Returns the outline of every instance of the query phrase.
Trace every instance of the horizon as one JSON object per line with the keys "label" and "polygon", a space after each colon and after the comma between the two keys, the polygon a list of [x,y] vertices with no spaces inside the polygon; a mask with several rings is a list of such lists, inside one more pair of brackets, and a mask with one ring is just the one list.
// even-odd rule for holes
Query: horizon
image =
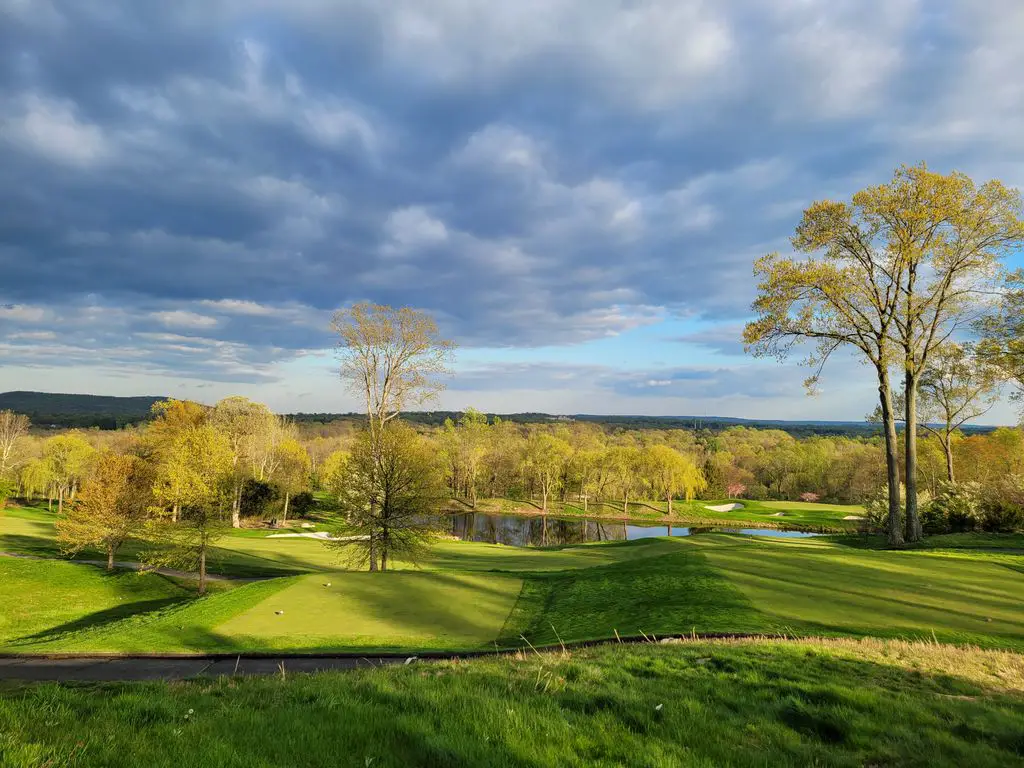
{"label": "horizon", "polygon": [[[414,4],[265,3],[255,10],[224,0],[144,7],[122,0],[98,6],[57,1],[5,5],[2,38],[11,54],[0,80],[0,186],[9,204],[0,247],[0,390],[45,391],[73,379],[77,388],[120,397],[147,390],[205,402],[240,393],[282,412],[333,413],[359,410],[337,379],[328,324],[332,311],[363,299],[428,311],[460,351],[437,410],[651,416],[686,412],[755,420],[860,422],[874,407],[877,392],[867,369],[847,354],[828,364],[817,397],[806,397],[799,351],[785,364],[745,355],[740,338],[754,295],[753,260],[770,251],[784,252],[802,211],[816,199],[846,199],[864,186],[885,182],[901,162],[1024,186],[1024,98],[1004,74],[1024,68],[1024,6],[952,4],[938,13],[912,3],[814,4],[794,9],[656,2],[636,7],[569,0],[541,5],[441,4],[427,14]],[[1018,408],[1005,397],[983,422],[1017,424]],[[1006,266],[1024,267],[1020,252]]]}

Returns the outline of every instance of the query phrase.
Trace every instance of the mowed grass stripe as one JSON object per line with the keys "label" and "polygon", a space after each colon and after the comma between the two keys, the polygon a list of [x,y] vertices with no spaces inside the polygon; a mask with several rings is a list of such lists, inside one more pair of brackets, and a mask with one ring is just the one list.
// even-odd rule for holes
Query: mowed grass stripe
{"label": "mowed grass stripe", "polygon": [[497,638],[522,589],[522,579],[510,576],[443,572],[398,572],[381,573],[338,573],[302,577],[292,580],[291,585],[218,626],[217,631],[224,636],[273,641],[289,639],[299,645],[311,641],[319,645],[424,645],[483,645]]}

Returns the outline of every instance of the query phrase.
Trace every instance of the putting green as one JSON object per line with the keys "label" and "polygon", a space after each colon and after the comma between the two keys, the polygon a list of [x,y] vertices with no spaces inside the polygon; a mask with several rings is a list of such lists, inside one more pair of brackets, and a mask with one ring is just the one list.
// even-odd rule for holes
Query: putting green
{"label": "putting green", "polygon": [[336,573],[313,575],[296,579],[294,584],[276,593],[217,627],[217,632],[223,636],[267,639],[288,637],[290,642],[302,644],[304,640],[328,640],[343,645],[435,646],[439,644],[472,646],[489,642],[497,638],[521,591],[522,579],[502,575],[407,571],[382,573]]}

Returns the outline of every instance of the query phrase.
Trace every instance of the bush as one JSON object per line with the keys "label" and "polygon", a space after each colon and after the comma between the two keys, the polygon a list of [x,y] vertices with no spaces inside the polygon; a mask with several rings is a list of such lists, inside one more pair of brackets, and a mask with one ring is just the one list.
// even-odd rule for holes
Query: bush
{"label": "bush", "polygon": [[[877,533],[888,533],[888,489],[886,485],[864,502],[865,514],[865,524],[869,531]],[[921,514],[923,524],[931,502],[930,494],[926,491],[918,490],[918,508]],[[906,497],[904,485],[900,484],[900,508],[899,523],[901,530],[905,529],[905,505]]]}
{"label": "bush", "polygon": [[1024,476],[1010,476],[990,486],[981,499],[979,506],[979,522],[981,529],[990,532],[1012,532],[1024,529]]}
{"label": "bush", "polygon": [[960,532],[974,530],[979,524],[979,505],[981,497],[981,486],[973,482],[943,484],[937,496],[923,511],[922,522],[925,532],[930,533]]}
{"label": "bush", "polygon": [[242,487],[240,509],[242,516],[249,517],[264,517],[267,511],[267,507],[281,497],[279,488],[273,484],[249,478]]}
{"label": "bush", "polygon": [[306,517],[316,504],[313,494],[307,491],[299,493],[292,497],[289,506],[289,517],[293,516],[301,518]]}

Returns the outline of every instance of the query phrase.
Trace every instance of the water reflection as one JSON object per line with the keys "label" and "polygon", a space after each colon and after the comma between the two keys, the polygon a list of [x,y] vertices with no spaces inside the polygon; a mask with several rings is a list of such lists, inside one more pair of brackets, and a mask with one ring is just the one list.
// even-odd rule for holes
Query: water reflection
{"label": "water reflection", "polygon": [[645,525],[623,522],[557,518],[546,516],[532,517],[469,512],[450,515],[450,532],[459,539],[477,542],[498,543],[513,546],[554,546],[592,542],[633,540],[652,537],[697,535],[702,533],[723,532],[785,538],[803,538],[821,535],[815,533],[769,529],[704,527],[698,528],[664,525]]}

